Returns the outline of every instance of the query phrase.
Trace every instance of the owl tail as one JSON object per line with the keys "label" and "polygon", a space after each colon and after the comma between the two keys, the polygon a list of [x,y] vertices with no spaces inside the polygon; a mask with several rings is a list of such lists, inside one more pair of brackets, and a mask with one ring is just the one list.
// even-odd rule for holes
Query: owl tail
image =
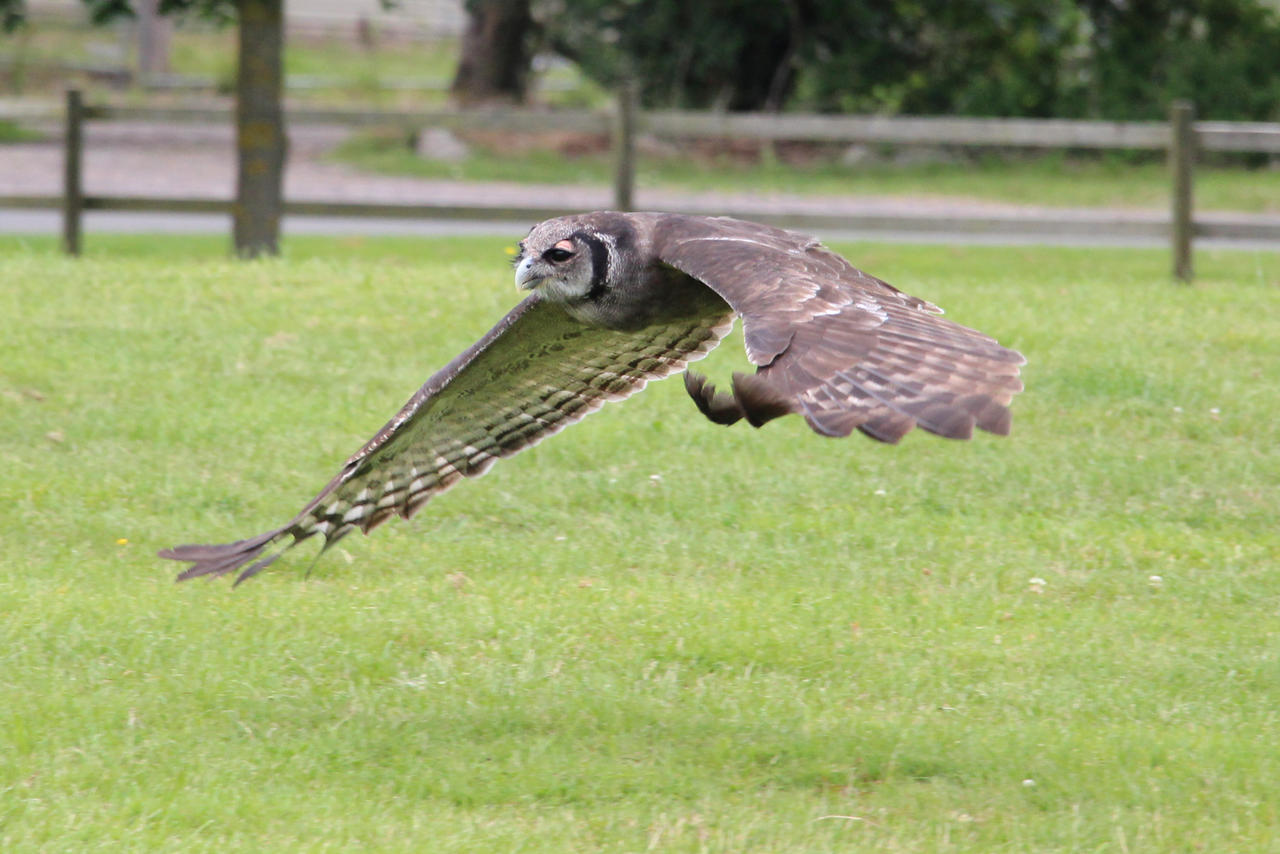
{"label": "owl tail", "polygon": [[[256,537],[220,545],[181,545],[160,551],[158,557],[189,562],[194,564],[176,577],[178,582],[201,576],[220,576],[240,569],[235,582],[236,586],[266,568],[288,549],[300,541],[287,527],[267,532]],[[292,536],[288,543],[283,541]]]}

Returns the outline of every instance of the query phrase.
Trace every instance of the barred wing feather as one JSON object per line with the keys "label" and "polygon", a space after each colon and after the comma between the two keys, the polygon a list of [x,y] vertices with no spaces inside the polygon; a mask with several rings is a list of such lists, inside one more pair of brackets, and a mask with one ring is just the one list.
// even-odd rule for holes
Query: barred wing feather
{"label": "barred wing feather", "polygon": [[730,329],[734,318],[726,309],[624,331],[583,325],[558,306],[531,295],[479,341],[434,375],[376,435],[348,460],[340,473],[289,524],[256,537],[222,545],[184,545],[160,552],[161,556],[193,564],[178,579],[239,571],[237,583],[262,570],[292,545],[320,534],[327,548],[353,530],[368,531],[395,514],[408,518],[430,499],[464,478],[482,475],[499,459],[514,454],[563,429],[609,402],[623,399],[641,390],[649,381],[673,374],[711,350]]}

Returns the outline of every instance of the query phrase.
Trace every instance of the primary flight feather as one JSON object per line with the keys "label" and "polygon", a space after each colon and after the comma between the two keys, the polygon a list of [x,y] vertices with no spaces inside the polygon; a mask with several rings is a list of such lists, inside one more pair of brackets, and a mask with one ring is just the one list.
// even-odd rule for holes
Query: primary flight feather
{"label": "primary flight feather", "polygon": [[516,258],[516,286],[532,292],[490,331],[432,377],[288,524],[253,538],[222,545],[184,545],[159,552],[161,557],[192,563],[178,579],[238,572],[237,583],[264,569],[288,547],[319,534],[327,548],[355,529],[367,532],[394,514],[408,518],[433,496],[579,420],[609,401],[622,400],[708,354],[742,317],[747,355],[757,371],[734,375],[731,392],[719,392],[702,377],[687,371],[684,386],[703,415],[722,425],[744,419],[755,426],[789,413],[801,414],[816,433],[845,437],[855,428],[880,441],[895,442],[916,426],[948,438],[969,438],[974,427],[1002,435],[1010,431],[1008,404],[1022,386],[1018,373],[1024,357],[981,333],[943,319],[937,308],[853,267],[811,237],[736,219],[657,213],[596,212],[547,220],[531,229]]}

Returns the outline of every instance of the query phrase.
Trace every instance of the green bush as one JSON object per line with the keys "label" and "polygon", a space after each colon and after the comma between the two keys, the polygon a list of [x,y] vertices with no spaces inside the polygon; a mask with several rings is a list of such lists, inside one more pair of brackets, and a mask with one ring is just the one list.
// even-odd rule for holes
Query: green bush
{"label": "green bush", "polygon": [[1164,117],[1173,98],[1191,98],[1208,118],[1265,120],[1280,116],[1280,15],[1259,0],[950,0],[899,0],[876,5],[840,0],[708,0],[695,4],[666,0],[550,0],[533,6],[551,47],[578,63],[587,75],[608,87],[628,69],[639,79],[647,105],[741,109],[785,108],[833,112],[1088,117],[1132,119]]}

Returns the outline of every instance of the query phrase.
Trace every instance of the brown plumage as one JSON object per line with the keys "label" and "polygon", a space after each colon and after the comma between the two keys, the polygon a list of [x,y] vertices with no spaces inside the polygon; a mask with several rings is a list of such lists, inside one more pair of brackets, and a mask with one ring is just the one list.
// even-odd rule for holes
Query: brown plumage
{"label": "brown plumage", "polygon": [[600,212],[550,220],[532,228],[517,259],[517,285],[535,291],[480,340],[431,378],[294,519],[279,529],[226,545],[184,545],[160,552],[160,556],[192,563],[180,579],[239,571],[238,582],[262,570],[291,545],[319,534],[328,547],[354,529],[367,532],[394,514],[409,517],[434,495],[579,420],[608,401],[621,400],[707,354],[730,330],[735,316],[742,316],[747,354],[757,373],[734,375],[731,392],[718,391],[701,376],[686,372],[684,385],[700,411],[715,423],[728,424],[744,419],[756,427],[788,413],[799,413],[818,434],[844,437],[856,428],[881,441],[896,442],[915,426],[948,438],[968,438],[975,427],[1002,435],[1010,430],[1009,402],[1022,387],[1018,374],[1024,358],[985,335],[942,319],[937,308],[864,273],[807,236],[740,220],[668,214]]}

